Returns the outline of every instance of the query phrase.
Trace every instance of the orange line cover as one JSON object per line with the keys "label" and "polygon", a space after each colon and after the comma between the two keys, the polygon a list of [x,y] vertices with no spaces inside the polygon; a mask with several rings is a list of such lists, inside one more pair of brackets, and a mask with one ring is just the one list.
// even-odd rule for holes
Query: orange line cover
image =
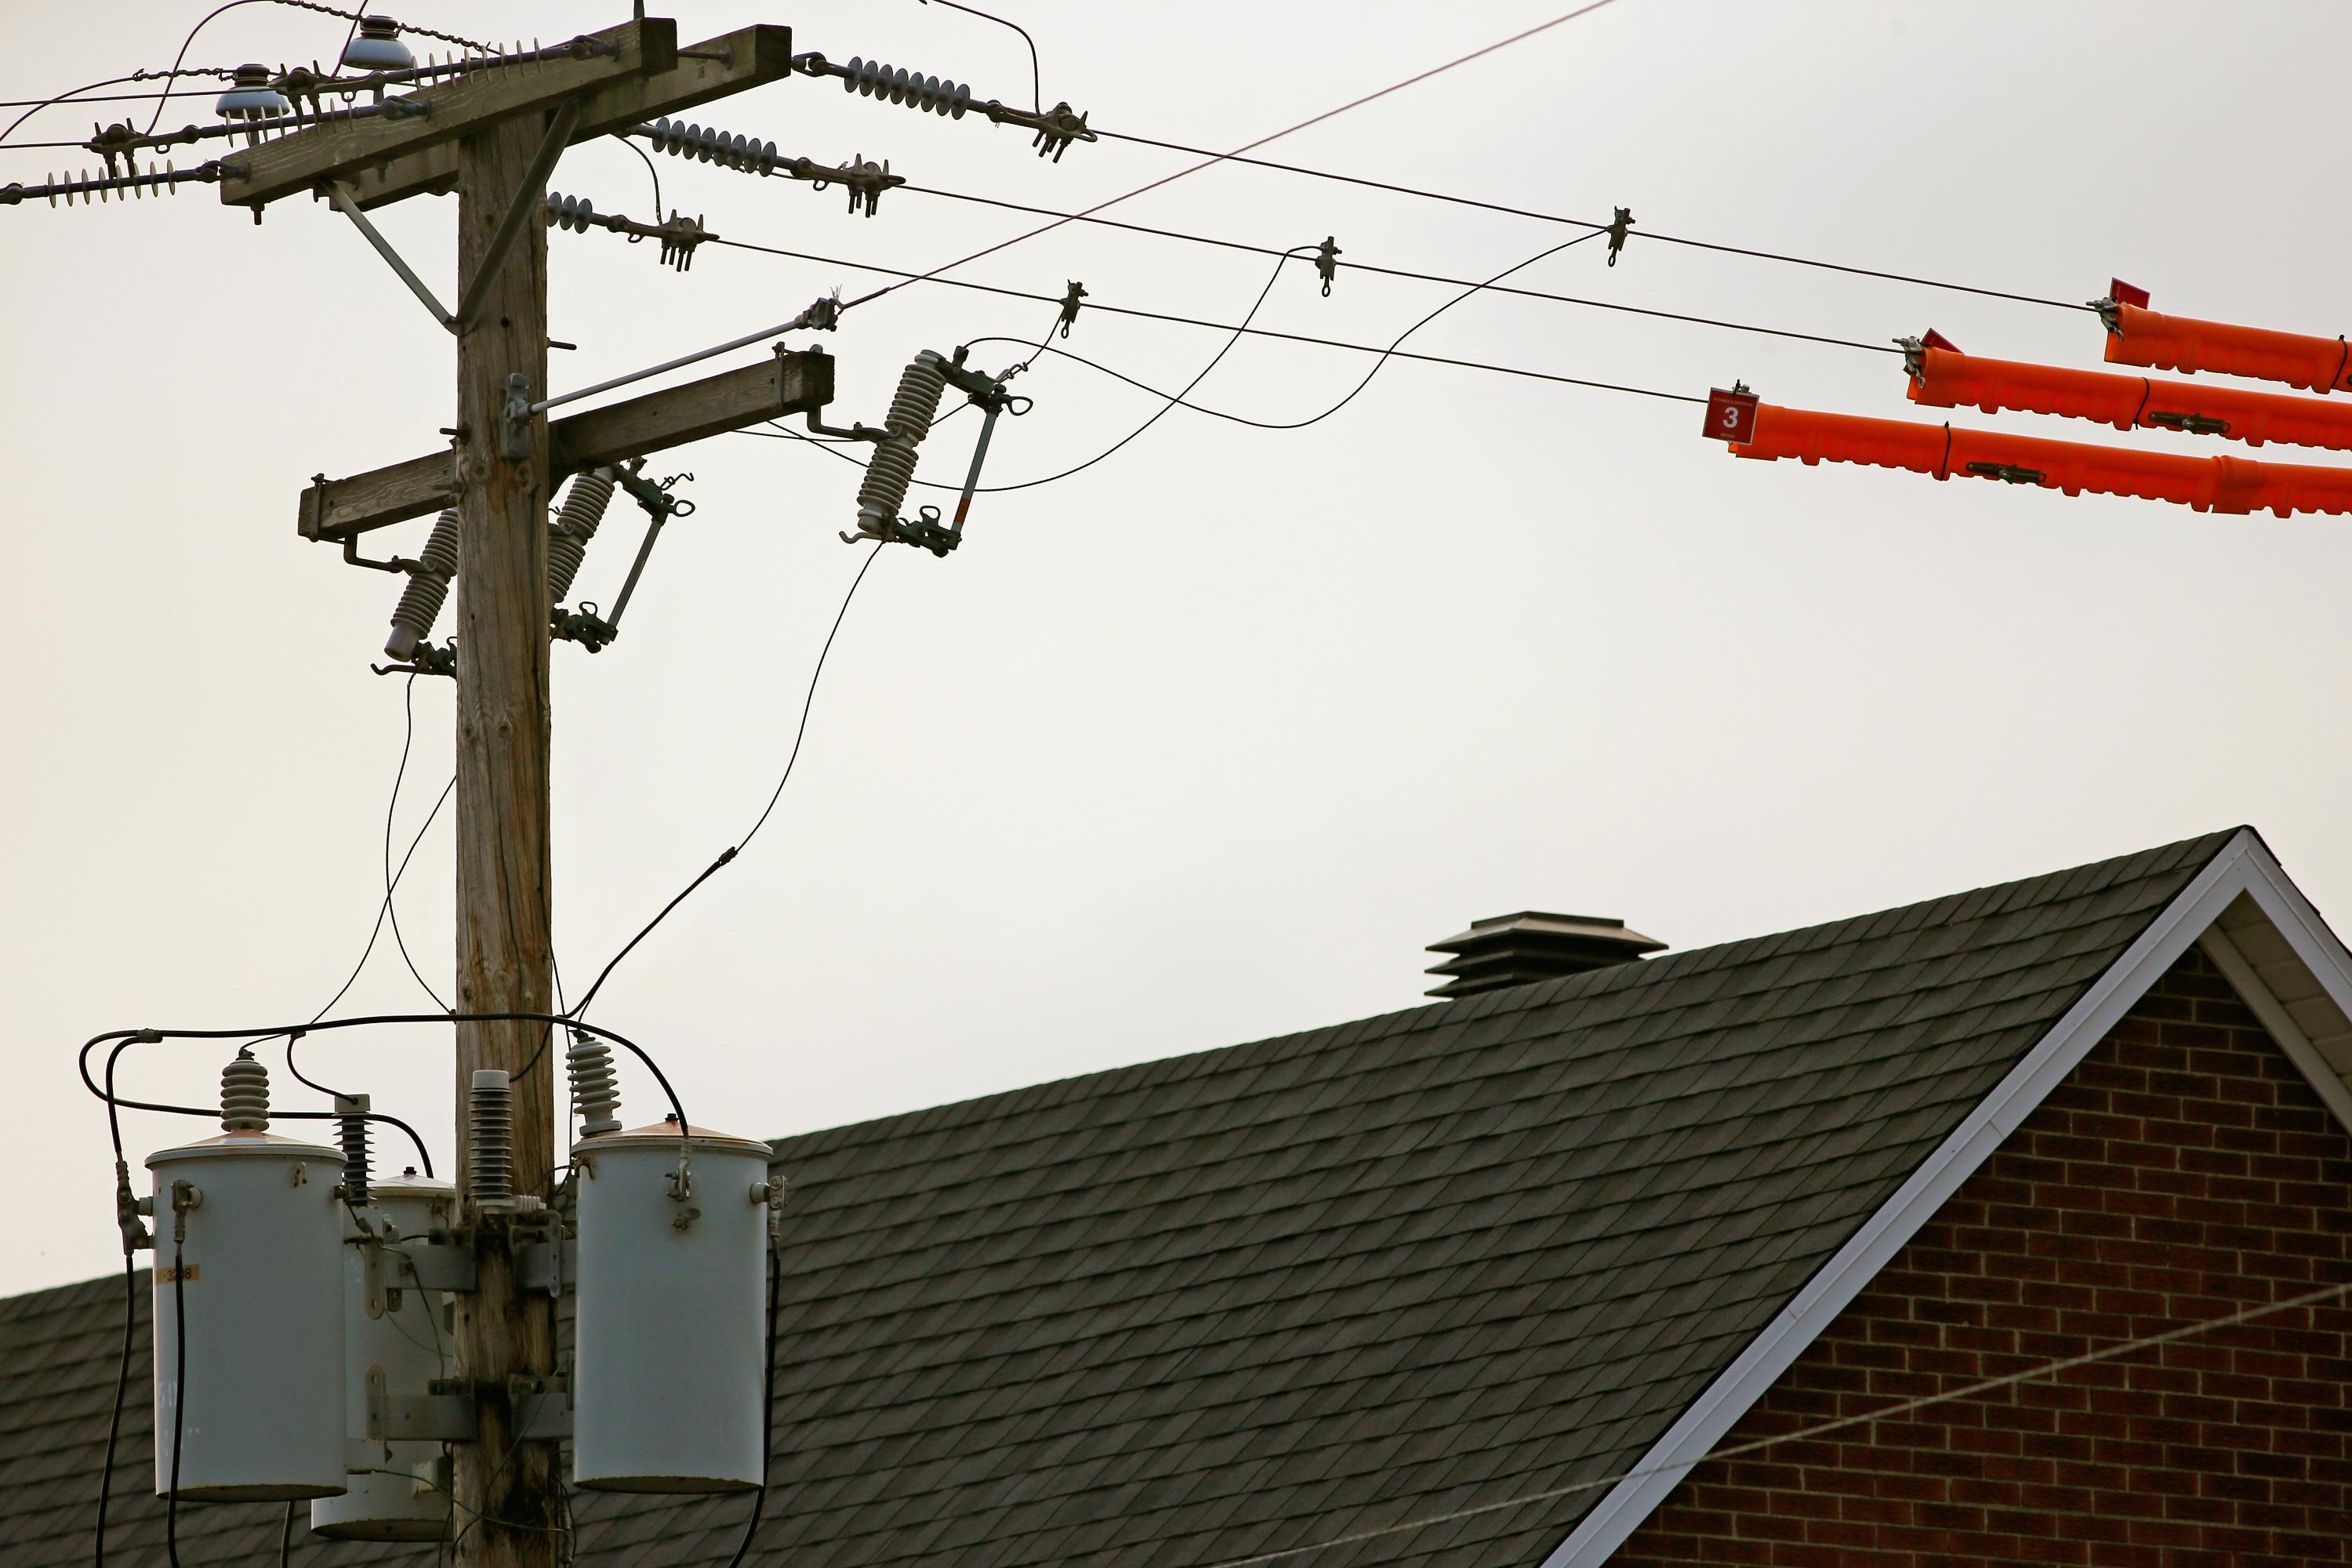
{"label": "orange line cover", "polygon": [[2124,302],[2114,307],[2118,330],[2106,334],[2105,362],[2190,373],[2210,371],[2279,382],[2321,393],[2352,386],[2352,347],[2343,339],[2290,333],[2162,314]]}
{"label": "orange line cover", "polygon": [[2259,446],[2273,440],[2310,447],[2352,451],[2352,403],[2326,402],[2285,395],[1975,357],[1953,350],[1927,347],[1918,353],[1922,372],[1909,380],[1908,395],[1915,404],[1940,407],[1972,406],[1991,414],[2009,409],[2096,420],[2121,429],[2145,427],[2189,428]]}
{"label": "orange line cover", "polygon": [[2087,491],[2181,502],[2196,510],[2242,514],[2266,509],[2284,518],[2295,511],[2352,513],[2352,469],[2268,463],[2227,456],[2198,458],[1763,405],[1759,405],[1755,439],[1729,448],[1735,457],[1769,460],[1792,457],[1810,465],[1825,460],[1902,468],[1944,479],[1955,475],[2010,479],[2076,495]]}

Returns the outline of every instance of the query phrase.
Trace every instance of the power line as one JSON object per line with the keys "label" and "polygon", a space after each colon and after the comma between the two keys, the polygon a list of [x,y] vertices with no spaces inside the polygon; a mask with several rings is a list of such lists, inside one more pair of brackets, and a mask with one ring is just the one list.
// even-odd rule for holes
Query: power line
{"label": "power line", "polygon": [[[2090,313],[2096,311],[2087,304],[1909,275],[1825,260],[1634,228],[1627,229],[1628,237],[1947,290]],[[1338,182],[1541,221],[1600,230],[1609,229],[1612,225],[1335,172],[1227,153],[1213,158],[1318,179]],[[1206,149],[1096,127],[1099,136],[1201,156]]]}
{"label": "power line", "polygon": [[[1454,366],[1684,403],[1705,404],[1704,397],[1510,366],[1301,334],[1253,326],[1244,328],[1172,313],[1097,303],[1090,296],[1085,308],[1113,314],[1193,326],[1222,331],[1244,331],[1248,335]],[[1052,304],[1060,304],[1059,297],[888,268],[712,236],[708,242],[731,247],[836,267],[896,275],[908,283],[921,281]]]}
{"label": "power line", "polygon": [[[1851,348],[1876,353],[1899,355],[1902,350],[1892,346],[1546,291],[1507,286],[1350,261],[1345,264],[1348,270],[1457,287],[1482,288],[1497,293],[1675,321],[1723,329]],[[1289,254],[1255,244],[1106,218],[1087,213],[1066,214],[997,198],[908,184],[901,188],[909,192],[1043,216],[1049,216],[1160,237],[1268,256]],[[1592,226],[1593,232],[1605,232],[1609,226]]]}
{"label": "power line", "polygon": [[1659,1475],[1685,1475],[1704,1462],[1735,1458],[1786,1443],[1807,1440],[1858,1426],[1894,1418],[1924,1408],[1986,1394],[2258,1320],[2268,1315],[2315,1306],[2352,1295],[2352,1281],[2111,1345],[1934,1394],[1920,1396],[1874,1410],[1833,1418],[1800,1429],[1714,1449],[1694,1458],[1643,1468],[1432,1516],[1360,1531],[1323,1541],[1214,1563],[1208,1568],[1250,1568],[1320,1551],[1615,1486],[1622,1481]]}
{"label": "power line", "polygon": [[1270,142],[1281,139],[1612,5],[1615,0],[1589,0],[1588,4],[1280,130],[1245,143],[1230,153],[1203,153],[1204,161],[1085,208],[1082,214],[1065,216],[905,279],[849,302],[854,305],[874,300],[915,281],[926,280],[1063,226],[1079,216],[1094,214]]}
{"label": "power line", "polygon": [[810,675],[793,742],[782,775],[757,819],[735,845],[728,848],[674,897],[609,960],[578,1004],[563,1016],[567,1022],[582,1018],[604,983],[618,966],[668,915],[719,869],[732,862],[767,822],[796,765],[806,735],[815,691],[848,607],[882,550],[878,542],[857,571],[841,602]]}

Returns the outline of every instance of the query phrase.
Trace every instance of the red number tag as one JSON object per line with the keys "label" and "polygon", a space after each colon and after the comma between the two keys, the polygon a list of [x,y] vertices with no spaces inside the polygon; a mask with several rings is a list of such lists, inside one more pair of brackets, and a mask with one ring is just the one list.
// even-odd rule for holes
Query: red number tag
{"label": "red number tag", "polygon": [[1759,396],[1750,391],[1711,389],[1706,406],[1705,435],[1737,445],[1749,444],[1755,437]]}

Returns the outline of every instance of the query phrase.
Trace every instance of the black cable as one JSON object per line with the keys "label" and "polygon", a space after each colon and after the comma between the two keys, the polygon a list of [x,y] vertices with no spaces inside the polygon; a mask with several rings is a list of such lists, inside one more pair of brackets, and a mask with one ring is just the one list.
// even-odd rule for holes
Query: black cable
{"label": "black cable", "polygon": [[296,1503],[290,1500],[286,1503],[281,1525],[278,1561],[278,1568],[288,1568],[290,1557]]}
{"label": "black cable", "polygon": [[127,1244],[125,1250],[122,1332],[117,1381],[110,1415],[94,1534],[95,1568],[104,1568],[110,1494],[121,1419],[131,1370],[136,1309],[135,1256]]}
{"label": "black cable", "polygon": [[[375,923],[359,961],[337,992],[311,1020],[323,1016],[347,993],[362,970],[383,929],[389,902],[380,902]],[[456,780],[453,775],[412,840],[393,877],[394,887],[404,879],[405,871],[418,847],[454,790]]]}
{"label": "black cable", "polygon": [[[1279,140],[1607,6],[1614,0],[1590,0],[1585,4],[1509,36],[1246,143],[1228,153],[1206,155],[1205,162],[1180,170],[1084,209],[1088,215],[1133,198],[1269,142]],[[1044,225],[960,258],[844,303],[841,309],[847,310],[891,293],[911,282],[936,279],[944,273],[1061,226],[1073,217],[1058,217]]]}
{"label": "black cable", "polygon": [[740,1568],[761,1521],[772,1459],[772,1430],[774,1369],[778,1332],[778,1283],[782,1270],[778,1246],[772,1237],[769,1247],[766,1334],[762,1390],[762,1476],[744,1532],[726,1568]]}
{"label": "black cable", "polygon": [[631,139],[626,136],[616,138],[622,144],[636,154],[645,164],[652,182],[653,193],[653,221],[656,226],[665,221],[657,169],[650,156]]}
{"label": "black cable", "polygon": [[[564,1013],[364,1013],[352,1018],[331,1018],[323,1023],[286,1023],[253,1026],[243,1030],[108,1030],[83,1042],[78,1063],[83,1088],[106,1105],[106,1122],[115,1146],[115,1159],[122,1159],[122,1125],[117,1110],[152,1110],[179,1117],[219,1117],[219,1108],[196,1105],[154,1105],[115,1096],[115,1060],[135,1044],[158,1044],[165,1039],[275,1039],[281,1035],[333,1030],[362,1030],[387,1023],[558,1023],[612,1042],[636,1058],[654,1077],[680,1126],[687,1126],[687,1108],[677,1100],[677,1093],[645,1047],[622,1033]],[[273,1110],[269,1117],[304,1121],[335,1121],[332,1110]],[[106,1087],[89,1077],[89,1054],[109,1040],[116,1043],[106,1055]],[[398,1121],[375,1112],[367,1112],[368,1121]]]}
{"label": "black cable", "polygon": [[[1685,313],[1539,290],[1499,286],[1491,280],[1480,285],[1467,279],[1349,261],[1347,270],[1465,288],[1481,288],[1498,293],[1836,346],[1900,356],[1901,349],[1892,346]],[[1250,243],[1120,221],[1083,214],[1056,215],[1055,210],[980,195],[910,184],[900,188],[910,192],[1043,216],[1063,216],[1076,221],[1145,235],[1267,256],[1291,254]]]}
{"label": "black cable", "polygon": [[[1,143],[37,111],[45,107],[80,100],[80,95],[96,88],[118,83],[152,79],[159,76],[175,79],[184,76],[208,76],[225,79],[234,79],[234,70],[215,68],[193,68],[183,70],[176,64],[170,71],[158,73],[142,69],[128,75],[105,79],[42,100],[17,100],[30,105],[0,133]],[[157,94],[121,95],[141,99],[154,98],[160,100],[173,96],[173,89]]]}
{"label": "black cable", "polygon": [[579,1004],[560,1021],[575,1022],[582,1018],[599,990],[620,963],[646,939],[675,909],[720,868],[731,862],[765,825],[792,774],[806,734],[815,690],[847,609],[882,548],[878,541],[860,567],[839,606],[811,674],[796,732],[782,774],[756,821],[735,846],[729,847],[661,909],[604,967]]}
{"label": "black cable", "polygon": [[[1094,127],[1098,136],[1224,161],[1543,221],[1600,230],[1611,229],[1612,225],[1339,173],[1242,156],[1239,153],[1221,155],[1183,144]],[[2090,305],[1978,287],[1633,228],[1627,230],[1628,237],[1942,289],[2077,311],[2096,312]]]}
{"label": "black cable", "polygon": [[[1021,36],[1027,47],[1032,64],[1033,84],[1033,111],[1042,113],[1042,95],[1037,50],[1034,41],[1026,29],[1006,18],[981,10],[960,0],[936,0],[940,5],[986,19],[1011,29]],[[927,5],[933,0],[923,0]]]}
{"label": "black cable", "polygon": [[428,983],[424,980],[406,947],[398,921],[390,855],[394,814],[414,737],[413,693],[417,676],[411,673],[404,686],[404,727],[403,746],[385,819],[383,857],[385,893],[383,907],[403,961],[414,979],[437,1007],[446,1012],[448,1006]]}
{"label": "black cable", "polygon": [[[1250,335],[1434,363],[1703,405],[1706,398],[1483,362],[1476,362],[1254,327],[1237,329],[1232,325],[1169,313],[1099,303],[1089,298],[1085,308],[1108,313],[1227,331],[1244,331]],[[910,282],[921,281],[1058,305],[1059,297],[928,274],[913,274],[898,269],[709,236],[709,243],[830,266],[897,275]]]}
{"label": "black cable", "polygon": [[184,1243],[179,1233],[184,1221],[175,1205],[173,1280],[174,1311],[175,1384],[173,1416],[172,1462],[169,1468],[167,1503],[167,1556],[171,1568],[180,1568],[176,1538],[176,1513],[179,1498],[182,1453],[184,1431],[184,1413],[189,1385],[184,1315]]}

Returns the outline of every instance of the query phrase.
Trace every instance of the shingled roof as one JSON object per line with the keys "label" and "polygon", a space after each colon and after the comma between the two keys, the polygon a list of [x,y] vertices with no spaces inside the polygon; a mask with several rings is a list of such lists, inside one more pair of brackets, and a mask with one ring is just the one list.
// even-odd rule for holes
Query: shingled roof
{"label": "shingled roof", "polygon": [[[749,1562],[806,1568],[1198,1568],[1610,1477],[1630,1468],[2231,839],[2224,834],[1905,908],[782,1141],[777,1155],[793,1180],[769,1518]],[[0,1561],[30,1568],[84,1561],[121,1332],[119,1278],[0,1300]],[[1337,1545],[1295,1561],[1313,1568],[1535,1568],[1601,1495],[1599,1489]],[[702,1568],[733,1552],[746,1502],[582,1497],[576,1506],[580,1554],[621,1568]],[[151,1494],[144,1276],[111,1527],[114,1563],[160,1563],[163,1512]],[[181,1555],[186,1565],[274,1561],[278,1504],[184,1509]],[[330,1543],[298,1533],[299,1563],[430,1563],[431,1549]]]}

